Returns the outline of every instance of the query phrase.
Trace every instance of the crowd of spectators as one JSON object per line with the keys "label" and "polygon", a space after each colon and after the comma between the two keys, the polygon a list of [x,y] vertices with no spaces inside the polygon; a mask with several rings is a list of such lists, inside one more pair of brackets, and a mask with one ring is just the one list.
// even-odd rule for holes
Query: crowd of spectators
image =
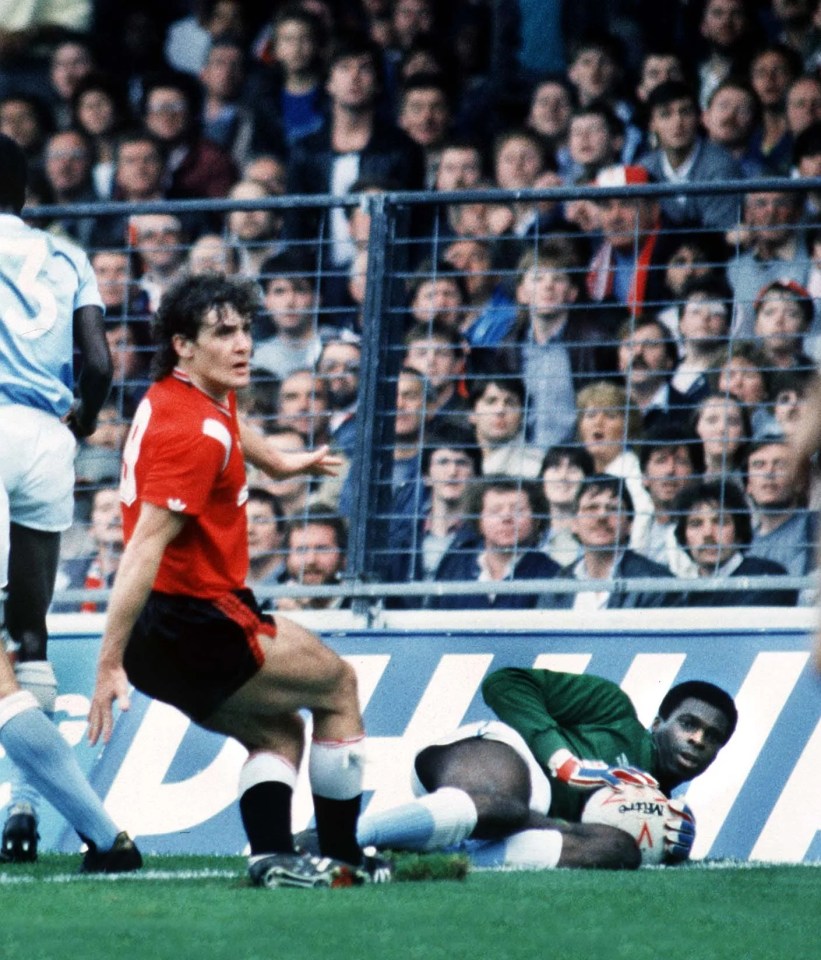
{"label": "crowd of spectators", "polygon": [[[475,580],[484,584],[477,594],[390,599],[392,603],[432,606],[597,608],[687,603],[796,603],[798,591],[781,588],[731,592],[622,590],[623,578],[807,574],[814,566],[814,489],[788,476],[786,449],[821,358],[821,190],[795,188],[794,178],[821,175],[821,4],[815,0],[609,0],[453,0],[291,0],[262,4],[237,0],[173,0],[164,4],[81,0],[55,9],[24,6],[0,28],[0,129],[21,144],[30,161],[28,217],[40,206],[84,205],[82,215],[53,214],[47,228],[71,237],[88,252],[101,286],[116,374],[107,416],[78,455],[77,525],[65,543],[61,586],[106,586],[122,546],[108,502],[124,431],[149,381],[150,317],[164,291],[181,275],[216,270],[257,278],[266,310],[255,322],[255,374],[243,408],[271,444],[290,449],[329,443],[346,461],[340,476],[316,483],[249,476],[251,584],[335,583],[345,574],[349,519],[363,495],[358,431],[369,412],[357,409],[363,339],[377,322],[391,325],[391,363],[382,373],[395,385],[386,516],[375,566],[386,580]],[[371,317],[366,282],[373,195],[397,191],[464,192],[457,201],[412,206],[396,237],[393,282],[383,317]],[[614,591],[493,593],[493,580],[557,577],[620,582]],[[192,204],[158,213],[157,201],[221,199],[240,205],[224,215]],[[276,198],[355,195],[357,206],[277,202]],[[108,200],[155,204],[152,212],[106,213]],[[693,192],[686,185],[729,182],[733,190]],[[339,605],[341,598],[308,598],[307,606]],[[655,182],[674,187],[668,196],[645,188]]]}

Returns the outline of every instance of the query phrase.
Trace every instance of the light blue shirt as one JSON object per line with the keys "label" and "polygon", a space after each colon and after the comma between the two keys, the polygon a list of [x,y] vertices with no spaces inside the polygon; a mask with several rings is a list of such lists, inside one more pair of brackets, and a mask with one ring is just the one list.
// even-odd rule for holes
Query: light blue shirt
{"label": "light blue shirt", "polygon": [[19,404],[43,410],[61,417],[68,411],[73,399],[73,313],[81,307],[92,305],[103,307],[94,273],[85,253],[71,242],[25,224],[18,216],[0,213],[0,404]]}

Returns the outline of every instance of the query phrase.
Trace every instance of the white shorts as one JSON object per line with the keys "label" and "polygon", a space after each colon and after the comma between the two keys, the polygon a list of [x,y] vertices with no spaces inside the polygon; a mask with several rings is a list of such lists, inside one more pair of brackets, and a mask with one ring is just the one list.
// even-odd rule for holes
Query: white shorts
{"label": "white shorts", "polygon": [[74,511],[74,461],[76,441],[69,428],[52,414],[22,405],[0,405],[0,480],[7,494],[9,521],[34,529],[51,532],[65,531],[72,523]]}
{"label": "white shorts", "polygon": [[[529,806],[532,811],[547,816],[551,800],[551,787],[547,777],[519,733],[512,728],[498,720],[488,720],[465,725],[433,741],[429,746],[443,746],[459,741],[475,738],[492,740],[504,743],[513,748],[526,763],[530,773],[531,789]],[[419,779],[413,766],[411,776],[414,796],[422,796],[428,792]]]}

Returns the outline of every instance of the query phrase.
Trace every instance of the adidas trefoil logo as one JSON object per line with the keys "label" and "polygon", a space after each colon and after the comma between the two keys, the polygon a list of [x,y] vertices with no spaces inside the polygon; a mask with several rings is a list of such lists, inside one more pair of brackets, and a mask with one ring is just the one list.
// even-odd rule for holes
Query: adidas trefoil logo
{"label": "adidas trefoil logo", "polygon": [[168,498],[167,503],[168,509],[175,512],[183,512],[187,505],[185,502],[177,498]]}

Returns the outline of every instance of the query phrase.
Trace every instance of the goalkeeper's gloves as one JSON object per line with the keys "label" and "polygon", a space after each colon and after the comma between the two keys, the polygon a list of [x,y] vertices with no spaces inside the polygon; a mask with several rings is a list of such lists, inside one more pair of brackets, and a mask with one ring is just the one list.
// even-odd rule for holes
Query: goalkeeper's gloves
{"label": "goalkeeper's gloves", "polygon": [[622,767],[610,766],[605,761],[578,759],[566,747],[558,750],[549,758],[548,765],[550,773],[557,779],[573,787],[584,790],[590,790],[605,786],[619,787],[628,784],[653,787],[659,786],[657,780],[649,774],[636,768],[628,766]]}
{"label": "goalkeeper's gloves", "polygon": [[668,811],[664,821],[664,862],[669,863],[679,863],[689,858],[695,838],[695,818],[689,806],[681,799],[673,798],[668,801],[667,807]]}

